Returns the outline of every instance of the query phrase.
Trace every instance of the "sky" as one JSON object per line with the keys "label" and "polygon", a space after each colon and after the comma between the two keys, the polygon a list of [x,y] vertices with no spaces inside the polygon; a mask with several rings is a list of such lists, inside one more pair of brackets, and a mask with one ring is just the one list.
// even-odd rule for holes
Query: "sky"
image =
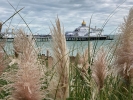
{"label": "sky", "polygon": [[[55,24],[55,20],[57,17],[60,19],[62,27],[64,27],[64,31],[72,31],[76,28],[80,26],[83,20],[85,21],[88,27],[91,19],[91,23],[90,25],[91,27],[95,27],[102,28],[104,24],[106,21],[107,23],[106,24],[104,28],[104,33],[102,34],[112,34],[116,33],[116,28],[120,26],[123,22],[123,18],[128,15],[129,11],[129,10],[133,5],[133,0],[84,0],[7,0],[0,0],[0,21],[4,22],[5,21],[16,12],[13,8],[13,7],[18,10],[19,10],[24,7],[25,8],[20,11],[20,14],[23,18],[24,20],[17,14],[11,19],[6,22],[3,27],[2,31],[5,31],[10,26],[9,31],[13,29],[23,28],[28,33],[30,32],[25,23],[26,22],[30,28],[33,34],[50,34],[50,27],[52,27],[52,24]],[[105,20],[110,17],[111,18],[107,21]],[[11,5],[9,3],[10,1]]]}

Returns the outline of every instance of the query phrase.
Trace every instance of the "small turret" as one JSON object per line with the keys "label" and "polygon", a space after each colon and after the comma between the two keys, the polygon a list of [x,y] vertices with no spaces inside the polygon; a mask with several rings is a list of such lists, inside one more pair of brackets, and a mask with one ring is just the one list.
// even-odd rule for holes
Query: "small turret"
{"label": "small turret", "polygon": [[82,26],[86,26],[86,23],[83,19]]}

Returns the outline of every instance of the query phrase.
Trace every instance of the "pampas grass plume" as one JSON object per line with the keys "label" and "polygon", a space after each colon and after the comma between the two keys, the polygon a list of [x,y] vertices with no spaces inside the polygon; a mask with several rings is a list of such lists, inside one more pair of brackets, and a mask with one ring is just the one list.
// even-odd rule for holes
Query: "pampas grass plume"
{"label": "pampas grass plume", "polygon": [[120,28],[121,32],[120,36],[121,35],[120,41],[119,39],[120,42],[116,49],[115,56],[115,68],[117,71],[118,75],[122,76],[121,77],[127,85],[131,83],[131,79],[133,78],[133,66],[132,68],[133,64],[133,8],[131,8],[129,12],[129,15],[128,16],[124,18],[124,22],[121,26]]}
{"label": "pampas grass plume", "polygon": [[57,95],[56,93],[57,97],[58,95],[57,100],[66,100],[66,99],[69,95],[69,87],[68,89],[69,85],[69,56],[67,50],[66,43],[65,34],[64,36],[64,31],[61,27],[59,19],[57,17],[56,22],[56,26],[53,25],[53,29],[52,27],[51,31],[53,42],[53,52],[55,68],[57,75],[57,77],[60,79],[57,79],[58,86],[52,88],[55,88],[53,89],[57,88]]}
{"label": "pampas grass plume", "polygon": [[[18,49],[16,50],[21,50],[20,62],[18,65],[19,66],[17,74],[17,78],[16,78],[14,83],[13,86],[15,90],[13,92],[13,96],[14,100],[41,100],[42,98],[42,93],[40,89],[41,88],[40,81],[40,77],[41,79],[40,74],[39,67],[37,63],[37,52],[35,48],[34,41],[32,38],[32,36],[27,37],[23,30],[22,31],[21,29],[17,31],[17,34],[19,34],[15,37],[17,38],[17,36],[19,36],[18,38],[23,39],[18,41],[19,43],[21,43],[14,46]],[[16,38],[15,43],[17,43],[18,39],[17,39]]]}
{"label": "pampas grass plume", "polygon": [[98,52],[95,58],[94,57],[94,61],[92,69],[92,75],[100,91],[101,88],[103,88],[105,77],[106,79],[107,71],[107,65],[106,52],[103,47],[101,47]]}

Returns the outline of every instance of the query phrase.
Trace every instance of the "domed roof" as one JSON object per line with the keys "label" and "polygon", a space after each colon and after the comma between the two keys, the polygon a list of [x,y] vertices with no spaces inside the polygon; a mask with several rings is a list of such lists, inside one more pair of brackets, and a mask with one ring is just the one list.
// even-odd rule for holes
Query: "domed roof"
{"label": "domed roof", "polygon": [[82,26],[86,26],[86,23],[83,19]]}

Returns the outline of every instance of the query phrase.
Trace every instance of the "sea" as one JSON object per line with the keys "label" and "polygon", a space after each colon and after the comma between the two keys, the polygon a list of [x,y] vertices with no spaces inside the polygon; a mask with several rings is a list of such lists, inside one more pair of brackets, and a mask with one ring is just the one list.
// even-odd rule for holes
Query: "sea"
{"label": "sea", "polygon": [[[100,40],[84,41],[66,41],[67,49],[70,56],[74,56],[78,53],[82,54],[88,46],[96,50],[100,50],[99,49],[101,46],[110,50],[115,45],[117,41],[118,40],[115,39],[111,40]],[[52,56],[53,51],[52,48],[52,41],[43,41],[45,42],[36,41],[35,43],[37,48],[39,48],[40,54],[42,54],[46,55],[47,53],[48,52],[49,52],[49,56]],[[7,41],[5,45],[4,50],[5,50],[7,54],[12,55],[14,52],[13,46],[13,42],[11,41]]]}

